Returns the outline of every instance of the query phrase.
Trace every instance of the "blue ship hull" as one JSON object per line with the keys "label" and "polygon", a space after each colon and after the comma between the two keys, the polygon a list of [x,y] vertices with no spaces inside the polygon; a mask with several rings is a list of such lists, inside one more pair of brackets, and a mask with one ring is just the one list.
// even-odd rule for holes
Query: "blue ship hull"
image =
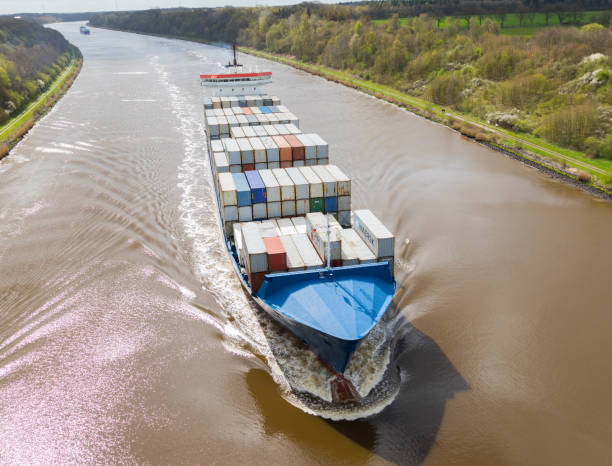
{"label": "blue ship hull", "polygon": [[[335,372],[343,374],[352,355],[363,339],[382,317],[394,297],[396,285],[389,262],[380,262],[351,266],[293,272],[267,274],[263,283],[254,295],[245,275],[241,269],[235,248],[227,238],[224,231],[218,190],[215,183],[215,191],[219,224],[234,268],[246,291],[264,311],[289,330]],[[215,180],[212,155],[208,150],[211,173]]]}

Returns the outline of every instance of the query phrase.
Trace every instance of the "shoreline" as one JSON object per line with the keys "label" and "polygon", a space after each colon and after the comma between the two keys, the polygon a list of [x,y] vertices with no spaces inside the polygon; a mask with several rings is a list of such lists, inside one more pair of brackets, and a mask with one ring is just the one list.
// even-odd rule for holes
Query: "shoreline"
{"label": "shoreline", "polygon": [[[23,112],[14,118],[15,122],[27,114],[31,112],[31,118],[27,118],[24,122],[12,130],[7,136],[3,136],[0,140],[0,161],[9,156],[12,150],[29,132],[44,116],[48,114],[68,91],[80,73],[83,65],[83,57],[79,50],[75,47],[76,52],[72,60],[68,66],[49,87],[52,89],[40,102],[35,101],[28,106]],[[61,75],[68,70],[71,71],[64,76]],[[31,104],[35,104],[34,108],[30,109]]]}
{"label": "shoreline", "polygon": [[[423,110],[416,106],[380,92],[375,92],[368,88],[351,82],[334,75],[334,73],[344,73],[319,65],[302,63],[287,57],[257,50],[252,48],[239,46],[237,48],[240,52],[279,63],[340,84],[389,103],[435,123],[438,123],[474,141],[508,157],[534,168],[549,177],[577,188],[600,199],[612,202],[612,188],[609,189],[591,182],[581,181],[578,176],[568,172],[563,166],[555,166],[555,162],[531,152],[526,153],[525,149],[519,149],[503,145],[499,143],[480,139],[471,134],[467,134],[453,126],[453,122],[437,117],[435,113],[428,110]],[[96,26],[94,25],[90,27],[115,31],[126,32],[141,35],[159,37],[213,45],[214,43],[197,38],[184,37],[154,33],[146,33],[135,31]]]}

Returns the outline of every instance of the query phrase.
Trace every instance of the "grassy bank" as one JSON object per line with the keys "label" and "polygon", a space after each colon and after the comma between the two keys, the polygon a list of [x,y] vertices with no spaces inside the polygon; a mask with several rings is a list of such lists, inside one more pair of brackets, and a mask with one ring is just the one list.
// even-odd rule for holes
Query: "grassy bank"
{"label": "grassy bank", "polygon": [[578,182],[591,189],[612,195],[612,161],[604,159],[590,160],[580,152],[560,147],[533,135],[518,133],[503,129],[432,103],[426,100],[404,93],[392,88],[353,76],[345,72],[318,65],[307,63],[293,58],[260,51],[250,48],[240,47],[241,51],[267,59],[277,61],[365,92],[410,110],[420,115],[458,130],[466,136],[506,151],[515,158],[521,158],[533,166],[541,166],[574,182]]}
{"label": "grassy bank", "polygon": [[76,78],[82,66],[82,59],[75,53],[66,69],[60,74],[44,93],[43,93],[23,111],[0,128],[0,158],[6,156],[10,150],[34,125],[34,123],[47,113],[70,87]]}

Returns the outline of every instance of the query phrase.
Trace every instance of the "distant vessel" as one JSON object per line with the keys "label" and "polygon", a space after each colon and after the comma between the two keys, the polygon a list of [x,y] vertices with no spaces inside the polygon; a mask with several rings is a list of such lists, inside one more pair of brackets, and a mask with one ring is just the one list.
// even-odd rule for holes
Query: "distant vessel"
{"label": "distant vessel", "polygon": [[237,62],[234,46],[234,60],[227,65],[231,73],[200,75],[202,86],[213,88],[213,96],[205,98],[204,104],[208,142],[208,151],[222,231],[230,258],[243,287],[259,306],[301,340],[337,375],[330,387],[334,401],[356,398],[356,389],[342,376],[355,349],[381,318],[392,301],[396,286],[393,274],[394,237],[369,210],[351,211],[351,181],[338,167],[329,164],[328,145],[319,135],[301,133],[298,119],[275,97],[261,94],[258,87],[271,82],[271,72],[242,73]]}
{"label": "distant vessel", "polygon": [[80,28],[80,33],[86,35],[90,35],[90,29],[85,26],[86,25],[81,25]]}

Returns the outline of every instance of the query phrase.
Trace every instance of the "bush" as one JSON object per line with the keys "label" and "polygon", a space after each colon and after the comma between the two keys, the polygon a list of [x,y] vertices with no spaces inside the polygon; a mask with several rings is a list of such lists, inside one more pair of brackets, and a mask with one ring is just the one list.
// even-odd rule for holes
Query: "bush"
{"label": "bush", "polygon": [[426,95],[429,100],[442,105],[454,105],[461,99],[461,92],[465,85],[463,78],[454,74],[441,76],[432,81],[427,90]]}
{"label": "bush", "polygon": [[541,134],[550,140],[562,144],[577,147],[583,147],[585,139],[593,134],[600,127],[599,114],[595,105],[591,104],[584,104],[562,109],[549,115],[543,119],[540,129]]}
{"label": "bush", "polygon": [[482,56],[478,62],[478,67],[482,75],[487,79],[495,80],[499,81],[507,78],[517,70],[517,66],[523,57],[523,52],[516,48],[511,46],[506,46],[499,49],[489,51]]}
{"label": "bush", "polygon": [[591,136],[586,138],[584,142],[584,146],[585,150],[584,152],[586,157],[592,158],[596,158],[599,154],[600,141],[595,137]]}
{"label": "bush", "polygon": [[599,155],[604,158],[612,160],[612,134],[608,134],[603,140],[600,145],[599,150]]}

